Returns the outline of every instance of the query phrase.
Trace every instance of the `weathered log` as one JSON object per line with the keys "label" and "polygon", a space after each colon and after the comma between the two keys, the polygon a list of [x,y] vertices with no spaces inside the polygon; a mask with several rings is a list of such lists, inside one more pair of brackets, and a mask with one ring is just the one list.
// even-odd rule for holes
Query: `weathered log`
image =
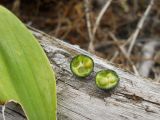
{"label": "weathered log", "polygon": [[[50,61],[52,66],[56,73],[57,81],[58,110],[58,120],[134,120],[132,119],[140,120],[160,120],[160,84],[154,83],[150,80],[137,76],[136,76],[118,68],[112,64],[104,61],[100,58],[85,51],[73,45],[66,43],[37,30],[32,28],[32,32],[38,39],[45,51]],[[90,77],[81,79],[76,77],[71,73],[70,68],[70,59],[77,54],[85,54],[93,58],[95,63],[94,71]],[[120,82],[116,89],[110,92],[106,92],[101,90],[96,87],[94,78],[96,72],[101,69],[110,69],[114,70],[119,74],[120,78]],[[7,105],[5,113],[6,120],[22,120],[26,119],[24,114],[20,108],[15,104]],[[2,112],[0,112],[0,120],[2,120]]]}

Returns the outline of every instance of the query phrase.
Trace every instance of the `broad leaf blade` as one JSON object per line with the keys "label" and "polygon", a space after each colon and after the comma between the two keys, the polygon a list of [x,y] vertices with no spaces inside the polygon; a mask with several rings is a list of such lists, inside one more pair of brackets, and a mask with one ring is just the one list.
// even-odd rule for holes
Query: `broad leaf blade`
{"label": "broad leaf blade", "polygon": [[48,60],[44,52],[41,47],[37,41],[34,37],[20,21],[10,12],[6,9],[0,5],[0,102],[1,104],[11,100],[18,102],[21,105],[29,120],[56,120],[56,86],[55,77],[54,73],[51,68]]}

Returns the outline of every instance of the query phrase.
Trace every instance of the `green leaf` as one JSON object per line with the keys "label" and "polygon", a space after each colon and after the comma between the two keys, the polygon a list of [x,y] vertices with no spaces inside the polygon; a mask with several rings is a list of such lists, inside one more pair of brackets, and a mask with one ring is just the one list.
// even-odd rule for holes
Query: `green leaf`
{"label": "green leaf", "polygon": [[55,75],[43,50],[36,39],[31,33],[23,24],[20,20],[4,7],[0,6],[0,104],[4,104],[10,101],[18,102],[22,107],[26,115],[28,120],[56,120],[56,86]]}

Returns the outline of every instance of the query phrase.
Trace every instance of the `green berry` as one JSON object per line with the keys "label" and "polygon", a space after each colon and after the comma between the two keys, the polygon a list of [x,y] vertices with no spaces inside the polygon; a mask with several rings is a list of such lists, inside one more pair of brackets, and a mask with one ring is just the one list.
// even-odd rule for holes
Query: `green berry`
{"label": "green berry", "polygon": [[75,56],[71,61],[70,66],[71,70],[73,73],[74,74],[79,77],[86,77],[90,75],[93,70],[94,66],[94,64],[93,59],[88,56],[80,54],[80,55]]}
{"label": "green berry", "polygon": [[116,72],[112,70],[103,70],[99,71],[96,75],[96,83],[97,87],[101,88],[99,89],[109,90],[116,87],[117,86],[119,82],[119,78]]}

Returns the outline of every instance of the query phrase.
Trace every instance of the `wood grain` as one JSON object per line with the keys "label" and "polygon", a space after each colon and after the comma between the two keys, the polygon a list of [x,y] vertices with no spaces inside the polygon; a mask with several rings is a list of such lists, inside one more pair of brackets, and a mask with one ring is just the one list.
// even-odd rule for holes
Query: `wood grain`
{"label": "wood grain", "polygon": [[[58,109],[58,120],[160,120],[160,84],[151,82],[151,80],[137,76],[136,76],[118,68],[112,64],[75,46],[61,41],[56,38],[52,37],[37,30],[33,28],[30,28],[33,33],[38,39],[47,54],[53,68],[56,72],[57,82]],[[76,77],[71,73],[70,68],[70,61],[74,55],[78,54],[85,54],[93,58],[95,63],[95,67],[94,71],[91,76],[81,79]],[[110,69],[114,70],[119,74],[120,78],[120,82],[117,88],[110,92],[102,91],[96,87],[94,78],[97,71],[102,69]],[[11,103],[7,107],[5,112],[6,120],[24,120],[25,116],[20,107],[15,104]],[[2,120],[2,114],[0,111],[0,120]]]}

